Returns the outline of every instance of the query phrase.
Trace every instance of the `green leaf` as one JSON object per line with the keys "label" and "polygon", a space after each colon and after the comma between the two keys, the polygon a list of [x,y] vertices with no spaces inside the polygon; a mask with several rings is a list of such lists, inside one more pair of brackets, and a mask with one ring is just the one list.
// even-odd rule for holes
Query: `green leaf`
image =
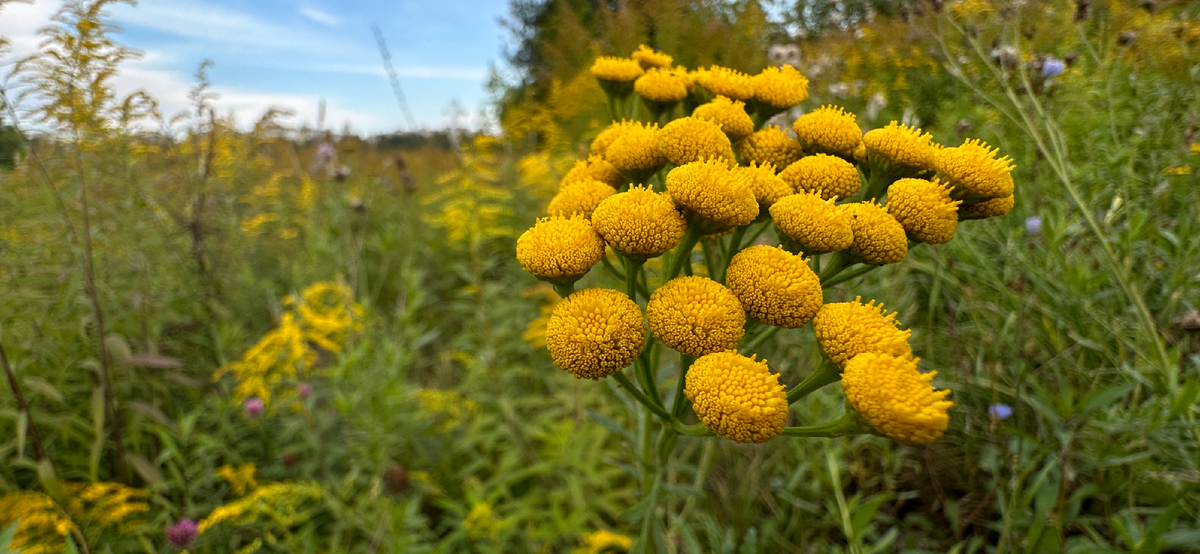
{"label": "green leaf", "polygon": [[6,553],[10,552],[10,546],[14,538],[16,533],[19,528],[20,520],[17,521],[0,530],[0,551]]}
{"label": "green leaf", "polygon": [[66,538],[66,545],[65,543],[63,554],[80,554],[76,547],[73,539],[69,534]]}
{"label": "green leaf", "polygon": [[1172,403],[1167,419],[1169,420],[1180,416],[1196,403],[1197,397],[1200,396],[1200,379],[1193,378],[1189,380]]}
{"label": "green leaf", "polygon": [[1077,413],[1081,415],[1086,414],[1098,408],[1109,406],[1132,391],[1138,383],[1130,381],[1109,388],[1091,392],[1083,397],[1077,405]]}

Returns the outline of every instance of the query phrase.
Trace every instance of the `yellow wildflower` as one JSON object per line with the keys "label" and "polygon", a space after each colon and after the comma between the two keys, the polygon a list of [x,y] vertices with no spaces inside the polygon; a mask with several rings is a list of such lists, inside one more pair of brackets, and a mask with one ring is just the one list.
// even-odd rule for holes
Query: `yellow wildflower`
{"label": "yellow wildflower", "polygon": [[564,186],[550,201],[546,211],[552,216],[568,216],[580,214],[589,219],[597,205],[606,198],[617,193],[616,189],[602,182],[590,179],[581,179]]}
{"label": "yellow wildflower", "polygon": [[862,138],[866,151],[867,159],[876,170],[888,171],[901,176],[915,176],[933,169],[936,152],[935,146],[932,142],[932,135],[892,121],[888,126],[868,132]]}
{"label": "yellow wildflower", "polygon": [[[602,157],[606,154],[608,147],[628,129],[633,126],[638,126],[639,122],[632,122],[624,120],[611,124],[597,135],[590,145],[590,155]],[[577,162],[577,168],[582,163],[586,169],[586,162],[582,162]]]}
{"label": "yellow wildflower", "polygon": [[820,282],[806,260],[779,247],[756,245],[745,249],[733,257],[727,269],[726,283],[749,315],[766,324],[786,328],[798,328],[810,322],[823,305],[823,292]]}
{"label": "yellow wildflower", "polygon": [[590,70],[593,76],[602,81],[621,82],[633,82],[643,74],[643,69],[636,60],[630,58],[608,57],[597,57]]}
{"label": "yellow wildflower", "polygon": [[424,413],[432,418],[441,420],[441,430],[447,431],[466,423],[479,410],[476,401],[467,398],[455,391],[439,389],[416,389],[412,393]]}
{"label": "yellow wildflower", "polygon": [[840,157],[824,154],[803,157],[783,170],[778,176],[798,192],[804,191],[818,193],[824,199],[847,198],[855,194],[862,187],[862,180],[856,168],[850,163]]}
{"label": "yellow wildflower", "polygon": [[871,201],[848,204],[841,207],[850,219],[854,240],[849,249],[851,253],[860,258],[866,263],[873,265],[882,265],[896,263],[904,259],[907,253],[907,238],[904,227],[881,206]]}
{"label": "yellow wildflower", "polygon": [[768,67],[752,78],[755,100],[778,111],[784,110],[800,104],[808,97],[808,80],[798,71],[790,65],[779,67]]}
{"label": "yellow wildflower", "polygon": [[623,554],[629,551],[633,545],[633,540],[629,537],[622,535],[616,534],[606,530],[599,530],[583,537],[585,548],[578,554]]}
{"label": "yellow wildflower", "polygon": [[737,297],[727,288],[708,278],[696,276],[674,278],[653,292],[647,306],[647,312],[651,333],[665,345],[687,355],[696,356],[728,350],[736,347],[744,333],[745,313]]}
{"label": "yellow wildflower", "polygon": [[251,463],[246,463],[239,466],[225,465],[219,467],[216,471],[217,474],[229,483],[231,491],[236,495],[240,496],[244,495],[257,486],[255,476],[257,469],[255,465]]}
{"label": "yellow wildflower", "polygon": [[735,151],[744,163],[771,164],[778,173],[803,157],[803,152],[798,142],[787,136],[786,132],[777,127],[767,126],[742,140],[735,146]]}
{"label": "yellow wildflower", "polygon": [[746,111],[744,102],[731,100],[724,96],[718,96],[713,100],[694,109],[692,116],[699,119],[708,120],[716,123],[731,141],[738,141],[754,133],[754,123]]}
{"label": "yellow wildflower", "polygon": [[741,443],[762,443],[782,433],[788,417],[788,404],[783,385],[778,382],[779,375],[771,372],[765,360],[759,361],[754,357],[746,357],[734,352],[717,352],[700,357],[688,369],[685,380],[685,394],[693,404],[693,409],[703,424],[720,436]]}
{"label": "yellow wildflower", "polygon": [[841,382],[849,404],[875,429],[892,438],[914,444],[929,444],[942,435],[948,426],[947,410],[954,404],[944,399],[950,390],[936,390],[929,384],[937,372],[920,373],[917,368],[919,359],[909,357],[867,352],[854,356],[845,366]]}
{"label": "yellow wildflower", "polygon": [[0,496],[0,529],[20,520],[20,524],[10,546],[11,551],[27,554],[60,554],[63,550],[66,535],[77,529],[75,525],[50,497],[40,492],[20,491]]}
{"label": "yellow wildflower", "polygon": [[592,215],[592,225],[610,246],[626,255],[645,258],[657,257],[674,247],[686,232],[686,221],[669,195],[656,193],[648,187],[633,186],[629,191],[612,196],[601,202]]}
{"label": "yellow wildflower", "polygon": [[604,157],[619,171],[629,179],[638,180],[656,171],[666,163],[667,159],[660,149],[657,142],[659,131],[657,124],[644,124],[635,122],[627,125],[622,133],[608,147]]}
{"label": "yellow wildflower", "polygon": [[707,233],[718,232],[729,228],[750,224],[759,214],[759,206],[752,190],[739,180],[733,179],[731,173],[721,161],[700,161],[676,167],[666,176],[666,189],[678,204],[701,219],[706,227],[703,231]]}
{"label": "yellow wildflower", "polygon": [[1015,199],[1014,195],[1002,197],[970,204],[963,204],[958,207],[958,220],[980,219],[1003,216],[1008,214],[1015,205]]}
{"label": "yellow wildflower", "polygon": [[770,213],[778,230],[787,238],[798,243],[806,253],[822,253],[843,250],[850,247],[854,240],[854,236],[849,216],[839,207],[834,204],[832,199],[824,201],[817,193],[803,192],[780,199],[770,209]]}
{"label": "yellow wildflower", "polygon": [[727,97],[731,99],[744,101],[754,97],[754,87],[750,76],[736,70],[714,65],[707,70],[699,73],[697,80],[698,84],[714,94]]}
{"label": "yellow wildflower", "polygon": [[579,378],[600,379],[627,367],[642,351],[645,341],[646,330],[641,310],[628,296],[614,289],[589,288],[571,294],[558,304],[547,327],[547,345],[555,364]]}
{"label": "yellow wildflower", "polygon": [[642,43],[632,54],[632,59],[636,60],[643,69],[660,68],[666,69],[671,67],[673,60],[672,56],[656,50]]}
{"label": "yellow wildflower", "polygon": [[958,147],[940,149],[935,158],[935,165],[939,179],[953,187],[955,198],[976,201],[1012,196],[1014,189],[1014,185],[1011,175],[1013,163],[1009,157],[996,159],[998,149],[990,148],[987,144],[977,140],[968,140]]}
{"label": "yellow wildflower", "polygon": [[865,352],[911,357],[911,349],[908,343],[911,331],[897,329],[896,313],[887,314],[882,304],[877,305],[872,301],[865,305],[861,303],[861,297],[856,297],[853,302],[833,303],[824,305],[813,320],[814,334],[825,355],[839,367],[843,367],[852,358]]}
{"label": "yellow wildflower", "polygon": [[774,167],[769,164],[759,165],[753,162],[749,165],[735,168],[731,171],[733,178],[740,181],[752,191],[760,207],[760,214],[766,210],[780,199],[793,194],[793,188],[776,175]]}
{"label": "yellow wildflower", "polygon": [[539,220],[518,239],[516,247],[517,258],[525,270],[542,279],[574,281],[589,271],[605,254],[604,241],[581,214],[569,217],[552,217]]}
{"label": "yellow wildflower", "polygon": [[617,188],[625,182],[624,176],[610,163],[602,157],[592,154],[586,161],[580,159],[565,176],[560,184],[560,188],[579,180],[590,179],[599,181]]}
{"label": "yellow wildflower", "polygon": [[940,183],[936,179],[932,182],[924,179],[901,179],[892,184],[888,190],[887,209],[911,237],[918,241],[930,244],[943,244],[949,242],[956,232],[958,220],[958,207],[961,201],[951,199],[949,187]]}
{"label": "yellow wildflower", "polygon": [[634,89],[637,94],[647,101],[663,105],[668,105],[682,100],[688,96],[687,79],[668,69],[650,69],[634,82]]}
{"label": "yellow wildflower", "polygon": [[865,155],[862,132],[857,123],[854,115],[839,107],[823,106],[818,109],[801,116],[793,123],[793,128],[803,149],[807,152],[829,154],[847,159],[858,158]]}
{"label": "yellow wildflower", "polygon": [[323,496],[322,488],[316,483],[281,482],[256,487],[245,496],[212,510],[199,524],[199,532],[202,534],[218,524],[225,523],[236,526],[252,526],[261,530],[286,529],[311,520],[314,509],[320,506],[317,501]]}
{"label": "yellow wildflower", "polygon": [[672,121],[663,127],[658,136],[658,144],[660,152],[673,164],[678,166],[707,159],[720,159],[728,166],[733,165],[734,156],[730,140],[716,123],[695,117],[684,117]]}
{"label": "yellow wildflower", "polygon": [[143,489],[135,489],[119,483],[105,482],[95,483],[68,483],[63,486],[68,495],[64,508],[74,521],[114,528],[127,532],[140,525],[141,521],[132,518],[136,515],[150,510],[147,500],[149,492]]}
{"label": "yellow wildflower", "polygon": [[478,540],[492,538],[496,538],[507,525],[503,522],[496,519],[494,511],[491,505],[485,502],[479,502],[474,504],[462,523],[469,536],[472,540]]}

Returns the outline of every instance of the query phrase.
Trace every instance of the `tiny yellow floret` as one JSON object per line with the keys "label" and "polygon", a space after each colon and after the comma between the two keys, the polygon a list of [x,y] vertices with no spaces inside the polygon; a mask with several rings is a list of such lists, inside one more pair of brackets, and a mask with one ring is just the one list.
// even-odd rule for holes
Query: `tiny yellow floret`
{"label": "tiny yellow floret", "polygon": [[771,372],[765,360],[760,361],[753,357],[746,357],[734,352],[719,352],[706,355],[696,360],[687,371],[684,391],[700,421],[719,436],[741,443],[764,443],[782,432],[788,417],[788,404],[783,384],[778,383],[779,375]]}
{"label": "tiny yellow floret", "polygon": [[862,132],[858,125],[854,114],[846,112],[843,108],[831,106],[823,106],[818,109],[801,116],[793,123],[793,129],[803,150],[810,153],[823,153],[837,156],[847,159],[858,158],[865,155]]}
{"label": "tiny yellow floret", "polygon": [[593,226],[609,245],[626,255],[641,258],[657,257],[674,247],[682,238],[686,230],[686,221],[669,195],[656,193],[648,187],[633,186],[628,191],[606,198],[594,211],[591,219]]}
{"label": "tiny yellow floret", "polygon": [[784,110],[798,105],[808,97],[808,81],[800,72],[790,65],[779,67],[768,67],[752,78],[752,82],[754,89],[754,99],[761,103],[777,110]]}
{"label": "tiny yellow floret", "polygon": [[833,303],[824,305],[813,320],[814,334],[824,354],[839,367],[844,367],[846,363],[856,355],[869,352],[905,357],[911,357],[911,349],[908,342],[912,330],[900,331],[895,313],[887,314],[882,304],[876,305],[874,301],[864,305],[858,296],[853,302]]}
{"label": "tiny yellow floret", "polygon": [[851,253],[862,259],[865,263],[873,265],[883,265],[901,262],[907,254],[907,238],[904,227],[883,207],[871,201],[840,206],[850,219],[854,240],[849,249]]}
{"label": "tiny yellow floret", "polygon": [[750,188],[759,204],[761,214],[780,199],[793,194],[793,188],[776,175],[774,167],[769,164],[760,165],[752,162],[751,165],[734,168],[732,172],[734,179],[740,180],[746,187]]}
{"label": "tiny yellow floret", "polygon": [[672,164],[678,166],[706,159],[720,159],[728,166],[734,165],[734,157],[731,142],[718,125],[714,122],[694,117],[684,117],[672,121],[664,126],[658,135],[658,145],[660,150]]}
{"label": "tiny yellow floret", "polygon": [[752,190],[740,180],[736,179],[723,162],[712,160],[693,162],[677,167],[669,172],[666,178],[667,191],[679,205],[702,220],[704,233],[708,234],[751,223],[759,215],[759,205]]}
{"label": "tiny yellow floret", "polygon": [[931,443],[942,435],[948,427],[948,409],[954,404],[944,399],[951,391],[934,389],[930,384],[937,372],[921,373],[918,369],[919,359],[909,357],[875,353],[862,353],[851,359],[845,366],[841,382],[849,403],[870,425],[883,434],[906,443],[922,445]]}
{"label": "tiny yellow floret", "polygon": [[575,215],[570,217],[552,217],[538,220],[535,225],[520,236],[516,246],[517,259],[526,271],[540,278],[553,281],[558,280],[573,281],[585,274],[605,255],[605,242],[582,215]]}
{"label": "tiny yellow floret", "polygon": [[715,95],[724,96],[736,100],[744,101],[754,97],[754,88],[752,79],[749,75],[729,68],[714,65],[706,70],[698,73],[697,78],[697,83]]}
{"label": "tiny yellow floret", "polygon": [[815,254],[838,251],[849,248],[853,242],[854,236],[849,217],[832,199],[825,200],[815,193],[803,192],[780,199],[769,209],[778,231],[789,239],[798,243],[805,252]]}
{"label": "tiny yellow floret", "polygon": [[714,100],[698,107],[693,111],[693,117],[711,121],[717,124],[731,141],[738,141],[754,133],[754,123],[746,111],[744,102],[731,100],[724,96],[717,96]]}
{"label": "tiny yellow floret", "polygon": [[645,344],[646,330],[641,310],[628,296],[616,290],[601,288],[590,288],[578,291],[568,296],[555,307],[547,326],[546,343],[555,364],[578,378],[597,379],[606,377],[630,365],[641,352]]}
{"label": "tiny yellow floret", "polygon": [[960,205],[958,209],[958,220],[981,219],[1004,216],[1011,212],[1015,204],[1015,195],[1010,195],[1005,197],[988,200],[968,205],[966,204]]}
{"label": "tiny yellow floret", "polygon": [[766,324],[786,328],[799,328],[813,319],[823,305],[823,291],[817,276],[803,257],[792,254],[780,247],[757,245],[745,249],[733,257],[726,274],[726,284],[737,297],[749,315]]}
{"label": "tiny yellow floret", "polygon": [[631,57],[639,63],[642,68],[648,70],[652,68],[670,68],[673,62],[672,56],[656,50],[642,43],[633,53]]}
{"label": "tiny yellow floret", "polygon": [[548,214],[552,216],[568,216],[581,213],[585,218],[590,218],[593,212],[600,202],[617,193],[616,189],[604,183],[591,179],[582,179],[564,186],[550,201],[547,208]]}
{"label": "tiny yellow floret", "polygon": [[609,57],[597,57],[590,69],[593,76],[602,81],[619,82],[633,82],[644,73],[643,69],[637,61],[631,58]]}
{"label": "tiny yellow floret", "polygon": [[935,166],[939,178],[954,189],[954,197],[970,201],[977,201],[1012,196],[1014,189],[1014,185],[1011,174],[1014,166],[1012,160],[1008,156],[997,159],[998,149],[990,148],[987,144],[977,140],[968,140],[958,147],[939,149],[935,157]]}
{"label": "tiny yellow floret", "polygon": [[886,171],[898,176],[916,176],[933,169],[937,149],[932,142],[932,135],[892,121],[888,126],[868,132],[862,137],[868,161],[876,170]]}
{"label": "tiny yellow floret", "polygon": [[667,346],[689,356],[700,356],[715,352],[721,352],[735,348],[744,334],[745,313],[736,296],[727,288],[713,280],[698,276],[686,276],[672,279],[653,292],[647,306],[647,314],[651,333]]}
{"label": "tiny yellow floret", "polygon": [[954,237],[958,222],[958,207],[962,202],[951,198],[949,187],[935,180],[931,181],[923,179],[901,179],[891,184],[888,190],[887,208],[912,239],[929,244],[945,244]]}
{"label": "tiny yellow floret", "polygon": [[824,154],[818,154],[804,157],[788,166],[780,173],[779,177],[799,192],[818,192],[823,199],[847,198],[858,192],[862,185],[862,180],[857,170],[852,164],[837,156]]}
{"label": "tiny yellow floret", "polygon": [[734,149],[744,163],[771,164],[777,173],[803,157],[803,152],[798,142],[787,136],[786,132],[778,127],[768,126],[752,134],[738,143]]}
{"label": "tiny yellow floret", "polygon": [[586,160],[578,160],[572,168],[564,177],[560,184],[560,189],[573,182],[584,179],[593,179],[615,187],[622,185],[625,181],[624,176],[610,163],[600,156],[592,155]]}

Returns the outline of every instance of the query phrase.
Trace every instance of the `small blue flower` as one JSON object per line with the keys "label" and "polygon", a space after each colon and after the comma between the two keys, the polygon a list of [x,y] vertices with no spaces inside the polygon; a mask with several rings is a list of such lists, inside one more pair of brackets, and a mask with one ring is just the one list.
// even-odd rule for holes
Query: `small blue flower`
{"label": "small blue flower", "polygon": [[1030,216],[1025,221],[1025,228],[1028,234],[1033,235],[1041,234],[1043,224],[1041,216]]}
{"label": "small blue flower", "polygon": [[1052,57],[1050,57],[1045,59],[1042,65],[1042,77],[1045,79],[1049,79],[1057,76],[1063,73],[1066,67],[1064,61]]}
{"label": "small blue flower", "polygon": [[1003,420],[1011,417],[1013,413],[1013,409],[1011,406],[1001,403],[995,403],[990,406],[988,410],[989,416],[996,420]]}

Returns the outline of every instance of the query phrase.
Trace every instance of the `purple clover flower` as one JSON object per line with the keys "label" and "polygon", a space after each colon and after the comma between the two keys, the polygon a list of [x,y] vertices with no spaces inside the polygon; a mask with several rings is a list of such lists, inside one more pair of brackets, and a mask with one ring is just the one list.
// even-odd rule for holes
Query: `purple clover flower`
{"label": "purple clover flower", "polygon": [[180,549],[188,548],[198,536],[199,532],[198,526],[196,522],[188,518],[184,518],[179,520],[167,528],[165,532],[168,542],[174,547]]}
{"label": "purple clover flower", "polygon": [[251,397],[246,400],[243,405],[246,416],[250,418],[258,418],[265,412],[265,401],[259,397]]}
{"label": "purple clover flower", "polygon": [[1032,216],[1025,219],[1025,228],[1028,234],[1033,235],[1039,235],[1042,231],[1043,222],[1041,216]]}
{"label": "purple clover flower", "polygon": [[1005,420],[1013,415],[1013,409],[1011,406],[1001,403],[995,403],[989,406],[988,413],[990,417],[996,420]]}

